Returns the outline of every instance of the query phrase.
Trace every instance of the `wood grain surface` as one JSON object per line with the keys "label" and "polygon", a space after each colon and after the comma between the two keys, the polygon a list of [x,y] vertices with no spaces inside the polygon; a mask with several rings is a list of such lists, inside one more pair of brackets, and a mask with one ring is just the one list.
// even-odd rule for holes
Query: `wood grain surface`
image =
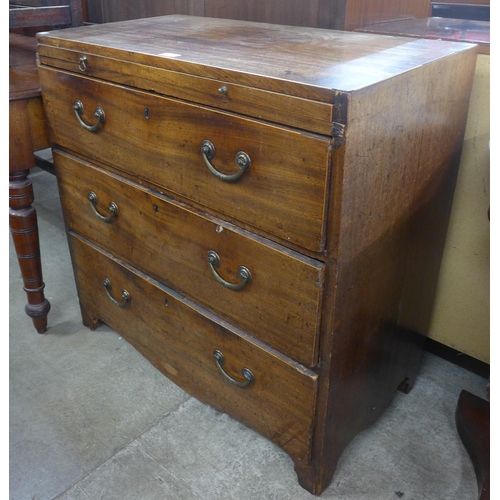
{"label": "wood grain surface", "polygon": [[74,50],[76,42],[82,54],[97,54],[108,57],[220,80],[309,99],[333,103],[335,90],[352,91],[380,82],[441,57],[471,48],[468,44],[449,42],[436,43],[428,40],[411,40],[404,38],[292,26],[283,26],[187,16],[165,16],[135,20],[132,24],[125,22],[68,29],[63,32],[38,34],[39,43]]}
{"label": "wood grain surface", "polygon": [[[301,486],[319,496],[329,485],[342,452],[355,436],[374,423],[388,406],[397,389],[408,393],[415,381],[434,296],[463,139],[477,51],[475,45],[181,16],[169,16],[40,35],[42,88],[54,144],[65,153],[57,153],[67,225],[110,251],[119,267],[126,261],[149,274],[146,283],[135,277],[139,271],[115,271],[119,291],[126,280],[152,298],[158,293],[149,286],[158,280],[187,295],[182,301],[198,301],[212,320],[263,349],[262,359],[251,358],[253,364],[270,365],[275,356],[308,376],[289,381],[290,392],[304,399],[297,418],[280,413],[291,400],[270,417],[278,433],[274,438],[258,409],[268,396],[265,390],[256,396],[251,416],[227,403],[228,411],[278,443],[291,455]],[[229,276],[242,263],[256,270],[255,281],[245,292],[248,298],[263,278],[266,285],[251,302],[270,323],[253,329],[242,308],[232,316],[223,296],[205,280],[197,291],[175,274],[198,276],[206,272],[202,239],[221,249],[222,275]],[[139,309],[124,322],[94,299],[95,289],[103,286],[93,277],[100,250],[72,243],[85,323],[91,327],[100,319],[126,332],[147,321]],[[91,185],[97,185],[104,210],[114,196],[123,208],[123,235],[114,234],[113,223],[100,232],[91,217],[76,217]],[[314,133],[327,119],[304,120],[304,127],[277,125],[283,116],[258,115],[267,99],[277,108],[284,97],[300,98],[299,116],[329,110],[329,133]],[[253,160],[250,169],[236,184],[221,184],[207,169],[198,147],[207,138],[216,146],[214,165],[229,173],[237,150],[245,150]],[[85,103],[84,120],[92,124],[97,105],[106,110],[106,122],[92,134],[80,128],[72,108],[75,98]],[[210,85],[228,84],[227,105],[208,96]],[[174,364],[169,352],[143,351],[157,366]],[[193,394],[220,408],[219,396],[207,386]],[[193,81],[205,81],[200,90],[188,90],[185,99],[180,95],[181,82]],[[175,328],[183,332],[200,321],[186,313]],[[295,314],[303,317],[294,325],[287,345],[285,323]],[[203,342],[218,337],[203,319]],[[162,276],[160,253],[176,268]],[[84,55],[92,63],[80,72],[76,63]],[[169,83],[157,87],[163,71],[169,72]],[[240,91],[239,104],[231,103],[231,90]],[[198,357],[185,346],[178,353]],[[246,360],[228,347],[242,366]],[[135,334],[127,333],[134,345],[140,345]],[[279,276],[277,287],[268,277]],[[114,240],[127,248],[113,248]]]}
{"label": "wood grain surface", "polygon": [[[292,358],[312,367],[317,361],[316,345],[319,328],[324,264],[313,260],[240,230],[219,220],[202,216],[149,190],[140,187],[73,158],[56,150],[54,154],[61,198],[68,227],[182,294],[206,307]],[[234,283],[241,281],[237,273],[239,265],[245,265],[252,274],[252,281],[236,292],[226,288],[215,279],[207,263],[208,250],[216,251],[222,261],[218,273],[227,281]],[[92,191],[98,195],[97,210],[107,217],[110,201],[118,205],[118,216],[110,223],[103,222],[93,212],[87,196]]]}
{"label": "wood grain surface", "polygon": [[[285,358],[277,352],[265,348],[230,325],[135,270],[124,266],[116,259],[70,232],[69,241],[76,272],[79,297],[85,324],[92,328],[101,320],[120,333],[160,370],[196,397],[229,414],[260,432],[292,454],[300,461],[308,462],[310,451],[317,375]],[[243,379],[240,372],[244,367],[251,370],[256,380],[247,387],[240,388],[227,381],[215,364],[212,353],[216,349],[221,350],[226,360],[224,368],[235,380]],[[120,302],[123,288],[131,295],[130,303],[123,307],[116,306],[108,297],[102,283],[105,276],[112,284],[111,294]]]}
{"label": "wood grain surface", "polygon": [[[178,101],[48,69],[41,67],[39,80],[43,83],[45,109],[50,121],[53,142],[70,150],[112,165],[136,177],[150,182],[163,189],[219,211],[236,220],[241,220],[291,242],[316,251],[321,251],[325,241],[324,229],[331,142],[330,138],[309,134]],[[219,180],[209,171],[201,155],[201,143],[209,139],[217,150],[212,163],[217,170],[225,174],[238,172],[235,162],[236,153],[242,151],[249,155],[251,162],[249,170],[236,182],[229,183]],[[96,133],[89,132],[79,125],[73,110],[73,103],[78,98],[84,105],[83,120],[88,124],[95,124],[94,110],[99,106],[106,112],[106,120]],[[144,117],[147,107],[149,119]]]}

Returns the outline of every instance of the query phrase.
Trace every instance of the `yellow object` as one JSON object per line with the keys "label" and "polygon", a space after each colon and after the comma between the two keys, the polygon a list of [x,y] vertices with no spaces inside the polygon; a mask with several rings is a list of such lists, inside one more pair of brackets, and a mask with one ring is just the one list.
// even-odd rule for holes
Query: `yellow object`
{"label": "yellow object", "polygon": [[441,268],[433,313],[429,330],[429,337],[439,342],[489,364],[490,338],[490,230],[488,216],[490,201],[490,154],[489,150],[490,130],[490,55],[479,54],[477,62],[470,104],[466,131],[451,216]]}

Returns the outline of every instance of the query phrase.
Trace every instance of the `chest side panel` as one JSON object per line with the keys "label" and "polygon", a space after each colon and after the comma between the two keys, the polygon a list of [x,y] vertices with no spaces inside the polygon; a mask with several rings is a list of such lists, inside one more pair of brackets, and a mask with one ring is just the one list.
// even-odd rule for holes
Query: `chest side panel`
{"label": "chest side panel", "polygon": [[[336,268],[333,276],[327,271],[324,301],[335,305],[323,315],[320,360],[320,380],[328,380],[329,387],[321,385],[318,396],[318,406],[324,410],[324,428],[317,433],[319,447],[342,450],[356,434],[373,423],[390,403],[398,387],[408,391],[415,382],[422,353],[425,328],[420,328],[428,320],[437,281],[465,126],[476,52],[470,50],[419,68],[371,88],[345,95],[346,115],[345,137],[335,152],[332,184],[333,216],[329,221],[328,232],[337,242],[331,249]],[[331,457],[331,467],[326,483],[331,479],[334,463]]]}

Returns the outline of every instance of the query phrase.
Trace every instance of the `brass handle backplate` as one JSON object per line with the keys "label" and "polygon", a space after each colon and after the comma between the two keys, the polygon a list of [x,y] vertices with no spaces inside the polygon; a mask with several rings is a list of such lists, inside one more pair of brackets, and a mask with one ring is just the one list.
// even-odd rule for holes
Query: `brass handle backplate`
{"label": "brass handle backplate", "polygon": [[216,252],[210,249],[207,254],[207,261],[211,271],[213,275],[217,280],[220,283],[227,288],[235,291],[240,290],[244,286],[251,281],[252,277],[250,270],[244,266],[238,266],[237,273],[241,280],[239,283],[235,284],[230,283],[225,280],[219,275],[215,269],[220,266],[220,258]]}
{"label": "brass handle backplate", "polygon": [[103,281],[103,285],[108,296],[112,303],[119,307],[124,307],[130,302],[131,298],[130,294],[124,289],[121,294],[123,301],[121,302],[118,301],[110,294],[112,287],[110,280],[106,277]]}
{"label": "brass handle backplate", "polygon": [[108,223],[112,221],[113,218],[118,216],[118,207],[116,203],[112,201],[109,206],[110,216],[104,216],[98,212],[96,208],[98,202],[96,192],[90,191],[88,198],[92,209],[98,218],[103,221]]}
{"label": "brass handle backplate", "polygon": [[96,107],[94,114],[98,121],[93,125],[88,125],[82,120],[81,115],[83,114],[84,108],[83,104],[78,98],[74,103],[73,108],[76,116],[80,124],[84,129],[94,133],[98,129],[99,125],[105,123],[105,115],[104,111],[100,106]]}
{"label": "brass handle backplate", "polygon": [[205,163],[210,172],[217,178],[226,182],[232,182],[237,180],[242,177],[244,173],[248,171],[251,165],[251,160],[248,154],[242,151],[240,151],[236,154],[235,161],[238,171],[233,174],[224,174],[216,169],[211,163],[211,161],[215,156],[216,150],[212,142],[208,140],[204,140],[201,145],[201,153]]}
{"label": "brass handle backplate", "polygon": [[231,383],[239,387],[243,388],[249,385],[254,382],[255,378],[251,370],[247,368],[242,368],[242,375],[245,380],[243,381],[236,380],[227,373],[222,366],[225,362],[225,358],[222,352],[216,349],[213,353],[214,360],[218,368],[225,378]]}

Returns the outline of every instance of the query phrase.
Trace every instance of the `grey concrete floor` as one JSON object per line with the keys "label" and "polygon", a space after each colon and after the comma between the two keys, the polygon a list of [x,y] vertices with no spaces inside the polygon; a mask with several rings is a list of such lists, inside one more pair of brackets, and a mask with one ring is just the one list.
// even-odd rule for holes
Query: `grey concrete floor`
{"label": "grey concrete floor", "polygon": [[[34,185],[46,294],[52,305],[47,334],[37,334],[24,312],[25,296],[12,241],[10,248],[10,500],[115,500],[211,499],[244,500],[305,500],[315,498],[298,485],[291,459],[279,448],[233,419],[199,402],[174,385],[114,331],[102,324],[94,333],[82,326],[55,177],[35,168],[30,176]],[[395,393],[393,404],[375,425],[358,436],[343,454],[331,485],[321,496],[326,499],[353,500],[472,500],[477,498],[477,486],[473,467],[455,428],[454,413],[460,391],[464,389],[485,398],[487,380],[426,353],[417,383],[409,395]]]}

